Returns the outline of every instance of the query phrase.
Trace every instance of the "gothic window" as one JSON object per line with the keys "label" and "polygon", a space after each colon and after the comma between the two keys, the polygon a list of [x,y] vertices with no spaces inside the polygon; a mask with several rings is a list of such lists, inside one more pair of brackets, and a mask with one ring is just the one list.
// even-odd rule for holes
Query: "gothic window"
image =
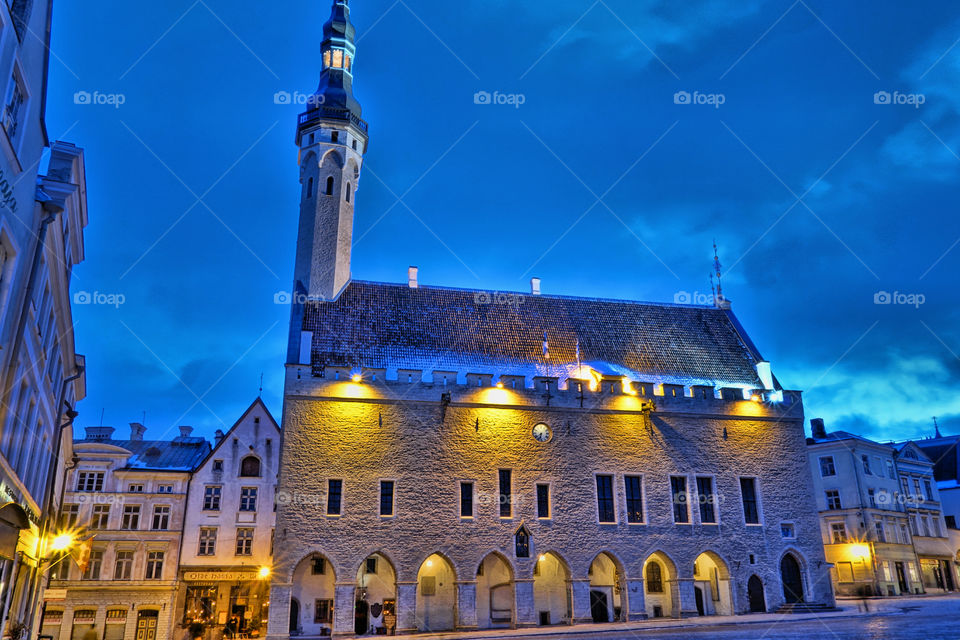
{"label": "gothic window", "polygon": [[314,182],[314,180],[311,176],[308,180],[307,189],[307,198],[311,198],[313,194]]}
{"label": "gothic window", "polygon": [[530,533],[523,525],[515,534],[516,544],[516,558],[526,558],[530,557]]}
{"label": "gothic window", "polygon": [[325,191],[325,195],[332,195],[334,186],[334,178],[331,176],[327,178]]}
{"label": "gothic window", "polygon": [[352,189],[352,185],[348,182],[346,186],[345,199],[347,203],[351,202]]}
{"label": "gothic window", "polygon": [[254,456],[247,456],[241,461],[240,476],[243,477],[260,477],[260,462],[258,458]]}
{"label": "gothic window", "polygon": [[663,593],[662,569],[659,563],[655,562],[652,562],[648,564],[646,571],[646,580],[648,593]]}

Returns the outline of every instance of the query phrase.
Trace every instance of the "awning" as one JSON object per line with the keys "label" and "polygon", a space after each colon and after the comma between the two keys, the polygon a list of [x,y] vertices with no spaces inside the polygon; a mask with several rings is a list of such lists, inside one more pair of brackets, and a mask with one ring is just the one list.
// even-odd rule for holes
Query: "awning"
{"label": "awning", "polygon": [[29,528],[30,523],[26,513],[20,505],[11,502],[0,505],[0,556],[13,559],[16,553],[20,530]]}

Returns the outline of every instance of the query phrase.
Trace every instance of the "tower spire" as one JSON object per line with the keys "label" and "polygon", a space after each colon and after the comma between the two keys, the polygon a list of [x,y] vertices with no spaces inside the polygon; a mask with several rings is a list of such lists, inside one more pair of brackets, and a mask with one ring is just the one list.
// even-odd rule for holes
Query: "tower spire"
{"label": "tower spire", "polygon": [[325,301],[336,299],[350,282],[350,275],[354,206],[362,164],[368,141],[368,125],[361,117],[361,106],[354,96],[352,86],[356,54],[355,29],[350,20],[349,0],[333,0],[330,17],[323,26],[320,59],[321,70],[319,84],[297,121],[296,143],[300,150],[301,205],[294,280],[294,304],[307,300]]}
{"label": "tower spire", "polygon": [[718,308],[727,309],[731,308],[730,301],[724,297],[722,287],[722,278],[721,265],[718,253],[718,247],[715,239],[713,242],[714,253],[713,270],[716,276],[716,283],[714,288],[713,281],[713,273],[711,273],[711,286],[714,290],[714,303]]}

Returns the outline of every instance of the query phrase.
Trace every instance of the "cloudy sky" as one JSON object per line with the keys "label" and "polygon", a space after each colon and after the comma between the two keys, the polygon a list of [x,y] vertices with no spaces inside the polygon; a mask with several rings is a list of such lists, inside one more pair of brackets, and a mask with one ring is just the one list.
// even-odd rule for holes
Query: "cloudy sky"
{"label": "cloudy sky", "polygon": [[[799,0],[557,0],[519,3],[502,0],[354,0],[353,19],[360,35],[354,85],[372,136],[357,201],[353,275],[362,280],[404,281],[407,265],[419,265],[423,284],[524,291],[531,276],[541,276],[545,293],[667,301],[708,295],[713,240],[721,247],[724,293],[785,386],[804,390],[808,416],[880,439],[929,436],[935,414],[945,432],[960,432],[957,272],[960,267],[960,7],[956,3]],[[274,303],[275,293],[290,290],[299,196],[294,133],[299,98],[317,85],[321,26],[329,14],[330,0],[170,0],[159,4],[101,0],[55,5],[47,122],[50,135],[85,147],[90,221],[86,233],[86,261],[75,270],[74,290],[115,296],[75,308],[79,351],[88,355],[88,392],[77,423],[119,426],[145,418],[151,437],[169,437],[180,423],[194,425],[205,435],[232,423],[257,394],[262,373],[264,399],[279,417],[288,308]]]}

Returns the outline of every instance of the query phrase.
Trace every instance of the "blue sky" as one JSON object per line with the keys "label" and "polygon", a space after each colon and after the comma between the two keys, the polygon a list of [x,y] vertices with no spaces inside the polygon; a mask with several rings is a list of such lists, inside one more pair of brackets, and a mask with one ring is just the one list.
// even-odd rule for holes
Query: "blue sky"
{"label": "blue sky", "polygon": [[[955,281],[960,262],[960,91],[960,7],[954,3],[799,0],[557,0],[530,4],[495,0],[354,0],[352,17],[360,35],[354,82],[372,137],[357,198],[353,277],[403,282],[408,265],[419,265],[421,283],[524,292],[532,275],[543,278],[543,292],[672,302],[680,292],[708,294],[713,239],[720,246],[726,296],[785,386],[804,390],[808,416],[880,439],[929,436],[935,414],[944,432],[960,432],[960,335]],[[50,135],[85,147],[91,225],[86,229],[86,260],[75,272],[74,290],[123,295],[123,305],[76,305],[78,351],[88,355],[88,398],[80,404],[79,426],[103,423],[121,427],[144,416],[151,437],[170,437],[180,423],[194,425],[204,435],[233,422],[256,395],[262,372],[265,402],[279,418],[288,308],[274,304],[275,292],[290,290],[299,196],[294,129],[299,106],[274,102],[277,92],[312,92],[318,83],[320,29],[329,14],[329,0],[289,0],[281,5],[243,0],[176,0],[147,4],[104,0],[55,4],[47,123]],[[522,95],[522,106],[474,103],[481,91]],[[878,292],[901,293],[891,304],[875,304]]]}

